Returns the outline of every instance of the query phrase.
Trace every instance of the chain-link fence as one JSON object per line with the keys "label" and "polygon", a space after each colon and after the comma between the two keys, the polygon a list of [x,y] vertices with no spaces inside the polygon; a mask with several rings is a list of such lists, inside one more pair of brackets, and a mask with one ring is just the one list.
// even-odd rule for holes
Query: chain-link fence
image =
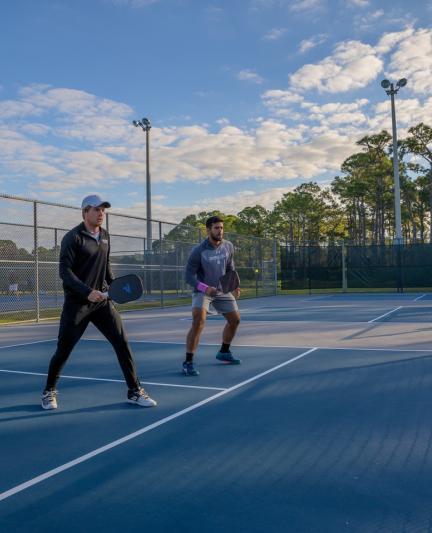
{"label": "chain-link fence", "polygon": [[[61,241],[66,232],[81,222],[81,209],[65,205],[36,201],[0,194],[0,323],[28,320],[32,321],[59,316],[63,301],[63,290],[58,271],[58,262]],[[190,302],[191,289],[184,281],[184,270],[191,249],[205,237],[199,228],[151,220],[151,243],[147,242],[147,219],[109,211],[106,216],[106,227],[110,233],[111,263],[115,277],[133,272],[141,278],[144,288],[144,295],[140,300],[120,307],[126,309],[182,304]],[[233,242],[235,249],[235,263],[241,279],[242,298],[275,294],[277,289],[277,273],[276,244],[274,240],[226,233],[225,238]]]}
{"label": "chain-link fence", "polygon": [[372,245],[359,246],[355,245],[337,244],[325,246],[281,246],[280,253],[281,289],[285,291],[309,290],[309,292],[336,291],[394,291],[401,292],[406,290],[427,291],[432,290],[432,244]]}

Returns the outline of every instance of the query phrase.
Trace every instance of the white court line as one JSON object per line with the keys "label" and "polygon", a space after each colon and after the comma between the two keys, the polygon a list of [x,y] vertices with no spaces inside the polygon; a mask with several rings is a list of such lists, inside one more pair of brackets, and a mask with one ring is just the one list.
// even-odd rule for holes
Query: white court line
{"label": "white court line", "polygon": [[[156,382],[146,382],[142,381],[141,383],[147,385],[163,386],[168,387],[188,388],[210,390],[214,390],[223,391],[227,388],[216,387],[198,386],[175,384],[164,383]],[[125,383],[125,381],[120,379],[100,378],[77,376],[65,375],[61,375],[61,378],[81,380],[96,381],[106,382]],[[41,376],[47,376],[47,373],[42,373],[23,371],[19,371],[3,369],[0,369],[0,373],[6,373],[19,374]]]}
{"label": "white court line", "polygon": [[369,321],[368,322],[368,323],[372,323],[380,319],[381,318],[385,317],[389,315],[402,308],[404,306],[398,306],[398,307],[388,312],[373,319]]}
{"label": "white court line", "polygon": [[417,301],[421,299],[426,296],[426,293],[414,299],[414,301]]}
{"label": "white court line", "polygon": [[31,345],[48,342],[57,341],[57,338],[53,339],[48,339],[37,341],[30,342],[12,345],[2,346],[0,346],[0,349],[3,349],[17,347]]}
{"label": "white court line", "polygon": [[[432,349],[400,349],[392,347],[386,348],[346,347],[320,346],[316,347],[316,349],[323,350],[334,350],[357,351],[386,351],[408,353],[414,352],[425,353],[432,353]],[[274,348],[281,349],[305,349],[303,350],[314,348],[310,346],[280,345],[267,345],[245,344],[237,344],[236,342],[235,347],[240,347],[261,348],[270,349]],[[130,342],[148,344],[161,344],[184,345],[186,342],[168,341],[138,340],[130,340]],[[220,346],[220,342],[216,343],[204,343],[200,342],[200,346]],[[85,340],[104,341],[104,339],[87,339]]]}
{"label": "white court line", "polygon": [[[309,311],[315,309],[341,308],[353,308],[358,309],[358,305],[354,304],[345,304],[323,305],[317,305],[294,307],[271,307],[273,306],[257,308],[253,309],[254,312],[258,311],[262,313],[266,311],[272,312],[275,311],[279,311],[300,310]],[[245,312],[246,311],[241,311],[240,315]]]}
{"label": "white court line", "polygon": [[[348,347],[320,346],[316,349],[329,350],[362,351],[388,351],[406,353],[432,353],[432,349],[403,349],[391,347],[387,348]],[[246,344],[237,344],[236,342],[235,346],[242,347],[258,348],[297,349],[310,349],[313,348],[309,346],[287,345],[268,345]],[[129,339],[129,341],[135,343],[150,344],[185,345],[185,341],[180,342],[178,341],[169,341]],[[100,338],[96,339],[90,338],[82,338],[81,340],[87,341],[104,342],[109,342],[104,338]],[[210,343],[200,342],[200,346],[220,346],[220,342],[214,343]],[[45,342],[57,340],[58,339],[49,339],[45,341],[36,341],[39,342]],[[88,379],[97,379],[95,378],[85,378]],[[23,346],[21,345],[12,345],[15,346]],[[1,348],[8,348],[7,347],[0,347]]]}
{"label": "white court line", "polygon": [[212,401],[259,379],[264,376],[273,372],[319,349],[315,347],[287,361],[269,369],[242,382],[188,407],[179,411],[141,429],[94,450],[62,465],[16,486],[0,494],[0,501],[4,500],[41,482],[88,460],[141,435],[150,431],[171,421],[203,406]]}
{"label": "white court line", "polygon": [[326,300],[324,299],[334,298],[335,295],[328,295],[319,297],[315,297],[312,295],[311,294],[310,299],[306,299],[300,300],[306,302],[313,300],[312,301]]}

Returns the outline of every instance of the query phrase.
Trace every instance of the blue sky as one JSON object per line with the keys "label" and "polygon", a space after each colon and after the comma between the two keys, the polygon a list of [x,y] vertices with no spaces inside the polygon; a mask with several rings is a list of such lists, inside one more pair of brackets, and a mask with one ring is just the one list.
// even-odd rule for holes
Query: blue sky
{"label": "blue sky", "polygon": [[409,83],[397,96],[398,125],[402,137],[409,127],[421,121],[432,123],[432,1],[320,0],[38,0],[6,0],[0,4],[0,192],[76,205],[87,192],[99,192],[109,198],[117,209],[145,216],[145,134],[132,126],[130,121],[146,116],[152,121],[151,142],[153,217],[176,222],[188,213],[216,208],[234,214],[247,205],[261,204],[270,209],[285,191],[312,179],[324,185],[337,175],[342,161],[356,150],[355,141],[364,135],[391,128],[389,100],[380,86],[381,79],[408,77]]}

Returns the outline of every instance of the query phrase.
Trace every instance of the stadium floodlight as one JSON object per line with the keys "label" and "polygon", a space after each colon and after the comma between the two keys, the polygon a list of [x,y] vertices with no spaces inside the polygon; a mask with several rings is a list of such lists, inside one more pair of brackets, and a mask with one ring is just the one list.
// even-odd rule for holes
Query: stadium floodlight
{"label": "stadium floodlight", "polygon": [[146,211],[147,227],[147,231],[146,250],[152,250],[152,227],[151,200],[151,189],[150,166],[150,158],[149,135],[151,127],[151,121],[147,118],[142,118],[142,120],[140,121],[133,120],[132,123],[135,127],[140,127],[146,134]]}
{"label": "stadium floodlight", "polygon": [[400,88],[404,87],[407,83],[407,78],[402,78],[396,83],[396,87],[390,81],[386,79],[381,82],[381,86],[385,89],[387,95],[391,97],[392,134],[393,140],[393,161],[394,183],[395,220],[395,233],[394,244],[402,244],[403,242],[402,234],[401,213],[400,187],[399,176],[399,167],[397,145],[397,132],[396,123],[395,102],[394,98]]}

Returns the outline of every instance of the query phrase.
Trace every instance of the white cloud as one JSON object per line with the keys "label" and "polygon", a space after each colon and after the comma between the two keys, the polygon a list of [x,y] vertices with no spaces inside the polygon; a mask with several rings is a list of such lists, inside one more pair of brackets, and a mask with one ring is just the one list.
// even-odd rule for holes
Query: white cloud
{"label": "white cloud", "polygon": [[[350,106],[346,104],[319,106],[307,103],[302,96],[290,91],[266,91],[262,99],[269,108],[284,110],[284,106],[302,105],[311,118],[319,122],[319,127],[311,128],[302,123],[289,127],[276,120],[260,119],[255,128],[249,130],[231,125],[223,118],[219,121],[220,129],[214,133],[204,126],[196,125],[180,127],[152,128],[152,179],[154,183],[230,181],[273,181],[297,178],[312,178],[329,169],[337,170],[344,158],[352,152],[355,139],[346,135],[343,129],[350,117],[360,123],[363,119],[360,115],[363,103],[359,101]],[[72,200],[91,184],[94,188],[119,191],[124,185],[136,184],[139,188],[145,179],[145,160],[144,139],[142,133],[130,125],[130,120],[120,117],[109,118],[111,108],[119,109],[118,115],[130,112],[128,107],[106,101],[88,93],[32,87],[20,93],[41,111],[38,123],[0,123],[0,173],[29,180],[29,189],[44,197],[59,198],[67,192]],[[39,142],[28,136],[46,132],[57,135],[60,145]],[[44,116],[60,117],[61,127],[44,126]],[[75,111],[77,102],[81,103],[83,114],[77,119]],[[252,200],[249,194],[244,205],[250,204]],[[66,107],[64,98],[68,93],[70,97]],[[56,135],[50,135],[49,140],[55,143]],[[99,116],[99,109],[107,109]],[[238,198],[233,204],[240,206]]]}
{"label": "white cloud", "polygon": [[[314,64],[306,64],[295,72],[289,77],[290,85],[290,90],[297,93],[309,90],[317,90],[321,93],[340,93],[355,90],[366,86],[372,81],[383,71],[385,55],[392,53],[386,72],[387,76],[397,79],[407,77],[410,83],[409,88],[415,92],[426,94],[431,90],[430,80],[432,76],[432,29],[416,29],[408,25],[404,30],[384,34],[375,47],[358,41],[349,41],[338,43],[334,49],[333,54]],[[310,47],[313,43],[309,41],[302,41],[302,49]]]}
{"label": "white cloud", "polygon": [[[398,135],[400,138],[406,136],[409,128],[421,122],[425,122],[425,117],[432,117],[432,96],[421,102],[418,98],[405,98],[397,97],[396,102],[396,117],[398,129]],[[392,128],[391,117],[390,98],[385,96],[385,100],[375,105],[373,109],[373,113],[368,124],[369,128],[373,131],[378,131],[382,129],[387,129],[390,133]]]}
{"label": "white cloud", "polygon": [[26,133],[29,134],[43,136],[48,134],[52,132],[52,128],[49,126],[45,124],[35,123],[27,123],[25,127]]}
{"label": "white cloud", "polygon": [[272,108],[282,107],[284,106],[302,102],[305,98],[301,95],[292,91],[276,90],[268,90],[262,95],[265,105]]}
{"label": "white cloud", "polygon": [[158,2],[160,0],[105,0],[108,1],[116,6],[121,7],[126,6],[124,7],[138,8],[142,8]]}
{"label": "white cloud", "polygon": [[308,39],[306,39],[301,41],[299,48],[300,53],[303,53],[310,49],[311,49],[323,43],[327,40],[328,36],[327,34],[320,34]]}
{"label": "white cloud", "polygon": [[373,47],[358,41],[348,41],[337,44],[334,54],[315,64],[306,64],[290,76],[290,82],[294,90],[302,91],[316,89],[320,92],[328,92],[333,93],[354,90],[365,86],[376,77],[383,68],[383,62],[377,55]]}
{"label": "white cloud", "polygon": [[[13,118],[18,119],[19,123],[25,123],[29,133],[37,134],[52,133],[60,138],[73,138],[95,142],[104,142],[125,139],[131,135],[130,120],[132,109],[125,104],[106,99],[99,99],[93,95],[83,91],[61,88],[53,88],[43,85],[33,85],[19,90],[20,100],[8,100],[0,101],[0,122]],[[28,123],[28,117],[34,116],[41,117],[52,113],[55,124],[49,128],[45,125]]]}
{"label": "white cloud", "polygon": [[0,103],[0,120],[16,117],[25,117],[39,114],[40,110],[30,102],[17,101],[11,100],[5,100]]}
{"label": "white cloud", "polygon": [[264,40],[268,40],[272,41],[280,39],[286,32],[286,28],[274,28],[266,33],[263,37]]}
{"label": "white cloud", "polygon": [[367,99],[360,99],[350,103],[331,103],[320,105],[306,102],[301,106],[309,111],[308,120],[318,121],[323,127],[345,127],[345,125],[350,124],[360,127],[364,127],[368,120],[367,115],[361,110],[369,103]]}
{"label": "white cloud", "polygon": [[108,114],[117,118],[122,118],[131,114],[132,110],[128,105],[107,99],[98,99],[95,95],[79,90],[64,88],[52,88],[46,85],[39,85],[35,84],[21,89],[19,93],[22,103],[34,106],[38,113],[54,109],[58,112],[70,115],[80,114],[89,117],[95,117]]}
{"label": "white cloud", "polygon": [[[287,90],[269,90],[262,93],[262,102],[275,119],[257,118],[246,127],[237,127],[225,116],[217,121],[216,129],[197,124],[181,127],[153,127],[151,132],[152,180],[155,184],[168,183],[185,184],[190,183],[235,182],[255,180],[268,183],[294,179],[315,179],[327,171],[337,172],[344,159],[356,151],[355,141],[365,134],[391,128],[389,102],[383,91],[381,103],[374,107],[365,98],[338,102],[312,102],[299,92],[300,85]],[[0,101],[0,108],[9,112],[0,115],[0,176],[27,181],[34,194],[55,198],[67,195],[71,202],[90,186],[118,194],[128,194],[131,187],[141,190],[145,179],[145,139],[141,130],[131,127],[132,110],[124,104],[107,100],[85,92],[44,86],[31,86],[20,91],[20,99]],[[413,69],[409,77],[409,88],[426,60],[419,55],[429,52],[430,30],[412,31],[405,30],[396,34],[388,34],[379,41],[378,46],[383,54],[394,52],[390,59],[393,67],[400,61],[408,62]],[[362,61],[368,58],[383,60],[371,46],[356,42],[339,44],[327,62],[338,70],[338,76],[354,75],[354,81],[359,85]],[[432,99],[407,98],[403,89],[397,98],[397,115],[400,137],[411,126],[432,115]],[[243,206],[258,203],[270,206],[271,192],[265,199],[256,199],[251,191],[233,196],[232,204],[240,210]],[[328,93],[336,92],[334,75],[329,78],[320,77],[320,83]],[[174,211],[161,203],[164,199],[159,197],[160,218],[165,210],[173,215]],[[29,114],[14,114],[25,107]],[[185,214],[191,213],[191,206],[186,206]]]}
{"label": "white cloud", "polygon": [[415,30],[411,26],[402,31],[387,33],[379,40],[377,45],[375,48],[378,54],[386,54],[398,44],[409,37],[413,35]]}
{"label": "white cloud", "polygon": [[[377,9],[379,10],[372,11],[365,14],[356,15],[353,20],[353,25],[356,30],[364,32],[372,30],[376,27],[378,22],[382,24],[383,21],[381,20],[385,15],[385,11],[382,9]],[[384,21],[387,25],[389,21],[387,17]]]}
{"label": "white cloud", "polygon": [[[152,202],[152,214],[154,218],[169,222],[178,222],[188,215],[193,214],[197,214],[205,209],[212,209],[219,210],[226,214],[236,214],[246,207],[249,206],[261,205],[267,209],[272,209],[275,203],[280,200],[283,194],[295,188],[294,187],[277,187],[260,191],[245,190],[223,196],[204,196],[192,204],[187,206],[173,206],[164,204],[157,201]],[[127,212],[132,215],[141,216],[145,213],[146,206],[144,202],[136,202]]]}
{"label": "white cloud", "polygon": [[[0,173],[29,180],[34,189],[51,195],[66,191],[76,195],[90,183],[96,188],[121,190],[122,184],[142,183],[145,179],[145,155],[143,135],[121,116],[110,118],[112,109],[120,110],[117,115],[129,113],[129,108],[87,93],[41,87],[32,87],[21,91],[21,96],[41,110],[37,123],[18,123],[14,120],[0,120]],[[301,177],[311,177],[327,168],[336,168],[336,149],[344,145],[352,149],[348,139],[326,130],[320,138],[311,131],[306,138],[304,125],[289,127],[276,120],[261,119],[255,128],[249,130],[231,125],[222,118],[219,131],[212,132],[208,127],[196,125],[182,127],[152,128],[152,178],[155,183],[190,182],[208,182],[214,179],[225,181],[246,181],[251,179],[269,181]],[[304,97],[284,91],[269,91],[265,96],[270,106],[294,101],[302,103]],[[42,134],[46,131],[51,134],[48,140],[44,138],[38,143],[35,134]],[[42,120],[52,121],[54,117],[62,126],[50,126]],[[78,101],[81,105],[82,116],[75,112]],[[327,147],[325,138],[332,139]],[[99,116],[100,109],[106,110]]]}
{"label": "white cloud", "polygon": [[254,70],[247,69],[240,71],[237,75],[238,80],[253,82],[251,83],[261,84],[265,81],[264,80],[259,74],[257,74]]}
{"label": "white cloud", "polygon": [[346,0],[348,6],[359,7],[366,7],[370,5],[370,0]]}
{"label": "white cloud", "polygon": [[322,0],[294,0],[290,5],[290,10],[294,12],[307,11],[313,10],[322,7]]}
{"label": "white cloud", "polygon": [[409,89],[420,94],[429,94],[432,88],[431,84],[432,74],[432,29],[419,29],[414,33],[401,41],[398,48],[391,57],[390,63],[386,72],[389,77],[395,80],[404,77],[408,78]]}
{"label": "white cloud", "polygon": [[[228,214],[236,214],[246,207],[251,206],[260,205],[268,209],[272,209],[275,203],[281,199],[282,195],[292,188],[284,187],[278,187],[258,192],[257,191],[247,190],[236,192],[235,195],[232,194],[215,198],[211,197],[204,198],[200,201],[200,205],[206,204],[209,205],[215,205],[214,208]],[[198,208],[196,212],[200,212]]]}

